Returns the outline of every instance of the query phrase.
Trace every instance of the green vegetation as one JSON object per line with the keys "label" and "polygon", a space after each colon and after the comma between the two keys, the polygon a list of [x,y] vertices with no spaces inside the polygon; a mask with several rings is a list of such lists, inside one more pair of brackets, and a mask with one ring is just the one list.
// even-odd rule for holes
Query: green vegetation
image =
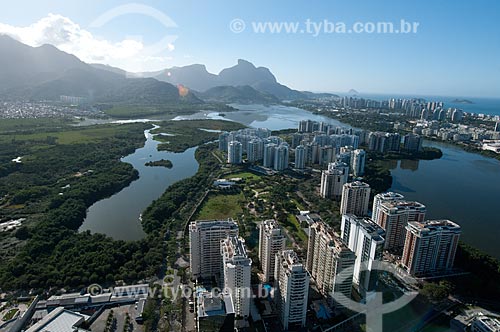
{"label": "green vegetation", "polygon": [[425,283],[422,289],[420,290],[420,294],[426,297],[429,301],[434,302],[439,302],[447,299],[450,294],[452,289],[452,285],[448,282],[444,280],[437,283],[429,282]]}
{"label": "green vegetation", "polygon": [[238,173],[234,173],[226,176],[226,178],[240,178],[244,180],[250,180],[254,181],[259,180],[261,179],[261,175],[249,172],[242,172]]}
{"label": "green vegetation", "polygon": [[221,219],[234,218],[238,218],[243,212],[242,208],[245,204],[245,198],[241,192],[236,194],[229,194],[209,195],[203,205],[196,219],[203,220]]}
{"label": "green vegetation", "polygon": [[454,285],[454,292],[466,298],[478,298],[496,300],[500,299],[500,283],[497,281],[500,280],[500,261],[497,259],[467,244],[460,242],[457,251],[455,261],[455,267],[460,268],[472,274],[448,279]]}
{"label": "green vegetation", "polygon": [[[58,132],[46,127],[39,130],[49,132],[56,139],[49,142],[40,135],[36,138],[30,132],[25,135],[0,133],[3,142],[0,154],[0,215],[0,219],[27,218],[16,232],[3,232],[0,236],[0,252],[2,263],[0,267],[0,286],[3,290],[60,287],[82,288],[93,282],[101,283],[122,280],[132,282],[155,274],[160,268],[162,255],[161,242],[151,236],[139,242],[115,241],[103,235],[77,232],[84,218],[87,208],[93,203],[122,189],[137,177],[137,172],[129,165],[120,161],[121,157],[130,153],[144,144],[144,130],[150,126],[142,123],[81,128],[66,127]],[[14,163],[10,160],[18,156],[24,156],[21,163]],[[80,137],[82,142],[68,137]]]}
{"label": "green vegetation", "polygon": [[[195,156],[200,165],[197,173],[193,177],[182,180],[170,186],[161,197],[154,201],[145,211],[142,218],[143,229],[149,234],[166,234],[167,244],[163,251],[169,253],[169,263],[173,264],[180,255],[179,244],[175,235],[179,231],[184,230],[186,223],[197,204],[204,196],[207,188],[211,185],[216,176],[216,172],[220,170],[220,164],[211,152],[216,148],[214,144],[200,146],[196,151]],[[177,257],[170,257],[175,254]]]}
{"label": "green vegetation", "polygon": [[392,176],[390,171],[384,163],[380,161],[371,161],[366,163],[365,170],[364,181],[369,184],[372,189],[372,194],[376,195],[376,194],[384,192],[391,188],[392,184]]}
{"label": "green vegetation", "polygon": [[294,214],[288,214],[286,220],[285,218],[284,224],[288,231],[290,231],[292,236],[297,239],[298,238],[304,244],[306,244],[308,239],[307,235],[301,227],[301,226],[296,218]]}
{"label": "green vegetation", "polygon": [[441,150],[437,148],[431,147],[423,147],[421,151],[417,152],[399,151],[401,152],[392,152],[384,154],[369,152],[369,157],[375,160],[404,160],[402,159],[411,160],[429,160],[440,159],[443,154]]}
{"label": "green vegetation", "polygon": [[19,309],[11,309],[4,315],[3,320],[3,321],[7,321],[13,318],[14,318],[14,316],[18,313]]}
{"label": "green vegetation", "polygon": [[115,311],[111,310],[110,311],[107,318],[105,327],[104,331],[106,332],[110,332],[115,331],[117,322],[116,317],[114,317],[114,312]]}
{"label": "green vegetation", "polygon": [[0,133],[5,133],[12,132],[10,133],[32,132],[32,133],[48,130],[52,130],[67,127],[68,124],[76,123],[76,120],[72,118],[36,118],[38,119],[30,118],[24,118],[22,119],[1,119],[0,124]]}
{"label": "green vegetation", "polygon": [[495,159],[500,160],[500,154],[498,154],[492,151],[485,150],[481,150],[476,147],[469,145],[467,145],[455,143],[455,145],[462,147],[465,151],[473,153],[477,153],[483,156]]}
{"label": "green vegetation", "polygon": [[145,162],[145,166],[152,167],[159,167],[159,166],[168,168],[172,168],[173,166],[172,162],[170,160],[160,159],[162,160],[154,161],[150,161],[146,163]]}
{"label": "green vegetation", "polygon": [[218,139],[219,133],[210,131],[234,131],[245,127],[239,123],[220,120],[185,120],[183,121],[171,121],[158,123],[160,127],[152,131],[153,134],[166,133],[174,136],[164,136],[160,135],[156,136],[157,140],[164,142],[158,146],[158,150],[166,150],[174,152],[184,152],[186,149],[206,143]]}
{"label": "green vegetation", "polygon": [[148,298],[145,305],[143,315],[143,322],[144,330],[147,332],[153,331],[157,331],[157,327],[159,318],[159,309],[158,311],[159,304],[159,300],[155,298]]}
{"label": "green vegetation", "polygon": [[[90,143],[99,143],[105,139],[120,138],[125,138],[125,134],[127,133],[129,126],[125,125],[107,124],[109,125],[104,125],[84,127],[74,127],[68,128],[67,126],[62,129],[53,129],[49,127],[37,133],[28,133],[24,132],[21,134],[0,134],[0,142],[9,143],[7,142],[16,143],[17,141],[37,144],[38,148],[43,148],[44,146],[52,146],[60,144],[64,145],[68,145]],[[144,127],[148,125],[141,124],[140,127]]]}

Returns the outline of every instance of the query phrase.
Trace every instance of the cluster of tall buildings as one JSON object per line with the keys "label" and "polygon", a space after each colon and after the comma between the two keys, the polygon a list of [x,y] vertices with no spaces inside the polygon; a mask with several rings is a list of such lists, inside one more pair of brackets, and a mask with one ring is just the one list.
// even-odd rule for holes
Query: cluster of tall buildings
{"label": "cluster of tall buildings", "polygon": [[246,160],[251,163],[261,162],[264,167],[273,168],[274,170],[281,171],[289,167],[289,145],[279,137],[275,136],[271,136],[271,131],[263,128],[254,129],[248,128],[232,132],[224,132],[219,135],[219,150],[227,152],[227,162],[231,164],[241,164],[243,161],[243,156],[246,156]]}
{"label": "cluster of tall buildings", "polygon": [[[377,244],[372,248],[374,256],[381,258],[380,254],[384,249],[402,255],[401,263],[408,273],[417,276],[448,270],[452,268],[456,250],[461,232],[460,226],[448,220],[425,220],[427,210],[425,205],[419,202],[406,200],[402,194],[389,192],[375,195],[370,219],[366,217],[368,215],[366,199],[370,194],[370,189],[367,184],[357,181],[344,185],[341,205],[342,221],[341,227],[342,233],[342,238],[351,250],[357,247],[353,242],[353,234],[351,230],[354,224],[366,234],[371,234]],[[363,248],[368,251],[367,242],[363,240]]]}
{"label": "cluster of tall buildings", "polygon": [[224,132],[219,135],[219,149],[227,153],[227,162],[231,164],[241,164],[245,158],[247,162],[260,164],[264,167],[280,171],[287,169],[290,165],[290,161],[294,162],[292,167],[297,170],[303,170],[309,165],[321,165],[325,166],[332,162],[341,161],[347,163],[355,176],[362,176],[364,172],[365,160],[365,151],[358,148],[361,143],[365,143],[368,137],[366,132],[332,125],[322,122],[317,122],[309,120],[299,122],[298,131],[292,135],[291,146],[280,137],[270,135],[271,131],[267,129],[244,129],[232,132]]}
{"label": "cluster of tall buildings", "polygon": [[223,291],[221,296],[225,296],[230,295],[235,317],[247,318],[249,316],[251,295],[251,268],[252,260],[247,256],[244,240],[238,237],[239,230],[237,225],[234,221],[230,220],[200,221],[192,222],[189,227],[190,245],[190,262],[192,277],[199,280],[208,280],[210,285],[213,280]]}
{"label": "cluster of tall buildings", "polygon": [[491,140],[496,140],[500,139],[500,125],[496,125],[496,128],[492,130],[483,127],[467,125],[444,123],[444,124],[434,120],[419,121],[413,128],[412,130],[414,134],[431,137],[436,137],[444,141],[451,140],[457,142],[467,142],[472,140],[476,141]]}
{"label": "cluster of tall buildings", "polygon": [[[347,163],[349,164],[354,150],[357,150],[360,144],[364,142],[364,132],[354,130],[350,128],[339,127],[321,122],[316,122],[309,120],[299,122],[298,132],[292,135],[292,141],[291,148],[296,150],[296,158],[295,163],[297,169],[301,169],[303,165],[327,165],[332,162],[347,158]],[[358,164],[358,169],[362,168],[362,165]],[[297,157],[297,149],[301,150],[300,151]]]}
{"label": "cluster of tall buildings", "polygon": [[[196,221],[191,223],[189,228],[190,240],[190,260],[192,277],[198,280],[200,284],[211,284],[215,282],[223,290],[221,294],[215,295],[207,291],[198,292],[198,326],[200,330],[215,331],[234,326],[234,320],[247,319],[250,315],[250,308],[253,297],[251,286],[251,271],[252,261],[248,256],[245,246],[245,241],[238,236],[238,225],[232,220],[217,220],[213,221]],[[261,263],[263,272],[263,281],[268,282],[273,281],[275,286],[274,298],[278,316],[284,329],[305,327],[309,286],[309,274],[293,250],[285,250],[285,235],[275,220],[265,220],[259,226],[259,259]]]}
{"label": "cluster of tall buildings", "polygon": [[401,148],[401,137],[398,133],[376,132],[371,132],[368,137],[368,150],[381,153],[394,152],[399,152]]}
{"label": "cluster of tall buildings", "polygon": [[355,177],[363,176],[364,174],[366,155],[365,151],[360,149],[356,149],[347,154],[342,155],[342,153],[338,156],[339,161],[329,163],[327,169],[322,171],[321,175],[320,194],[322,198],[330,198],[340,202],[344,185],[348,183],[349,175],[351,174]]}
{"label": "cluster of tall buildings", "polygon": [[304,327],[306,322],[309,282],[310,277],[304,266],[300,261],[296,253],[292,250],[285,250],[285,236],[283,231],[275,220],[265,220],[259,224],[259,258],[263,272],[262,281],[267,282],[274,281],[275,289],[274,299],[278,313],[278,316],[284,329]]}
{"label": "cluster of tall buildings", "polygon": [[340,100],[340,107],[356,109],[369,108],[384,109],[398,111],[405,114],[406,116],[417,119],[441,121],[448,120],[452,122],[461,122],[463,118],[464,114],[463,110],[455,108],[445,108],[444,102],[440,101],[426,101],[420,98],[391,98],[387,100],[378,101],[374,100],[351,97],[345,97]]}

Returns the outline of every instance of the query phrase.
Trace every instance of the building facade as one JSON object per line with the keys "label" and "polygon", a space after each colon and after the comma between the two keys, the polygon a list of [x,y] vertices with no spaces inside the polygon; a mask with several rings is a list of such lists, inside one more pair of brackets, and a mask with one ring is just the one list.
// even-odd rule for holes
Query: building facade
{"label": "building facade", "polygon": [[353,269],[355,262],[355,256],[352,250],[349,249],[344,242],[334,234],[332,230],[326,226],[323,222],[317,222],[310,227],[306,267],[314,281],[321,294],[327,298],[327,303],[331,306],[338,304],[343,304],[342,300],[338,301],[334,301],[334,295],[340,293],[349,299],[351,298],[352,285],[353,279]]}
{"label": "building facade", "polygon": [[344,163],[335,162],[328,165],[328,169],[322,172],[320,189],[320,193],[322,198],[331,198],[335,200],[340,201],[342,194],[343,185],[347,183],[349,175],[349,166]]}
{"label": "building facade", "polygon": [[232,141],[228,143],[228,160],[227,158],[228,163],[233,164],[241,164],[242,160],[243,148],[241,143],[237,141]]}
{"label": "building facade", "polygon": [[406,227],[409,222],[423,222],[426,214],[426,207],[422,203],[411,201],[385,201],[380,204],[377,211],[372,212],[377,216],[376,223],[384,229],[386,233],[385,238],[385,249],[398,251],[402,249],[404,245],[406,237]]}
{"label": "building facade", "polygon": [[263,281],[268,282],[272,279],[274,279],[275,261],[276,254],[285,249],[286,239],[282,230],[275,220],[266,220],[259,224],[259,258],[263,272]]}
{"label": "building facade", "polygon": [[263,139],[255,138],[251,140],[250,140],[247,145],[247,158],[248,162],[254,162],[259,161],[263,159],[263,154],[264,144],[262,140]]}
{"label": "building facade", "polygon": [[341,203],[340,212],[342,215],[347,214],[353,214],[360,217],[367,216],[368,214],[370,195],[371,190],[369,185],[366,183],[358,181],[348,183],[343,186]]}
{"label": "building facade", "polygon": [[230,236],[221,241],[221,245],[220,252],[222,256],[223,266],[223,274],[222,278],[224,282],[224,292],[231,294],[233,300],[233,304],[236,317],[247,318],[249,317],[252,294],[251,289],[251,268],[252,260],[247,255],[245,247],[245,241],[237,236]]}
{"label": "building facade", "polygon": [[302,145],[300,145],[295,148],[295,168],[298,169],[305,169],[306,161],[306,150],[304,146]]}
{"label": "building facade", "polygon": [[309,275],[302,263],[300,263],[298,256],[293,250],[285,250],[276,255],[275,277],[277,288],[275,296],[276,305],[278,313],[278,317],[284,330],[305,327],[306,321],[308,299],[309,281]]}
{"label": "building facade", "polygon": [[351,168],[352,172],[355,177],[363,176],[364,174],[366,159],[366,152],[362,149],[357,149],[353,151],[352,150],[351,159]]}
{"label": "building facade", "polygon": [[406,227],[406,239],[401,262],[405,269],[412,275],[419,276],[434,272],[439,272],[448,270],[453,267],[456,251],[461,232],[461,227],[457,224],[448,220],[429,220],[424,222],[410,222]]}
{"label": "building facade", "polygon": [[265,145],[264,144],[263,164],[264,167],[268,167],[270,168],[274,167],[275,155],[275,150],[277,146],[277,145],[273,143],[269,143]]}
{"label": "building facade", "polygon": [[392,192],[385,192],[387,193],[382,193],[375,195],[373,202],[372,211],[372,220],[376,221],[377,219],[378,221],[378,213],[380,209],[380,206],[382,202],[391,201],[402,201],[405,199],[403,195],[398,193]]}
{"label": "building facade", "polygon": [[289,160],[289,149],[287,144],[286,143],[282,143],[282,144],[275,148],[274,157],[274,162],[273,166],[274,170],[278,171],[282,171],[288,168]]}
{"label": "building facade", "polygon": [[219,278],[222,272],[221,241],[225,239],[229,236],[238,236],[238,226],[232,219],[227,220],[205,221],[192,221],[189,227],[190,247],[190,264],[193,278]]}
{"label": "building facade", "polygon": [[357,287],[361,295],[365,297],[366,293],[374,290],[378,280],[376,271],[377,263],[382,260],[383,256],[384,242],[385,231],[369,218],[361,218],[351,214],[342,215],[341,230],[341,237],[344,242],[354,253],[356,256],[353,275],[353,282]]}

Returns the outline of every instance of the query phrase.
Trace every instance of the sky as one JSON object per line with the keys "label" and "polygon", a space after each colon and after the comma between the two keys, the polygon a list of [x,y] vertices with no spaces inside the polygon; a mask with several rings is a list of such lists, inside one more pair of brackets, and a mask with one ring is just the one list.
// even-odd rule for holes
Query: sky
{"label": "sky", "polygon": [[[361,93],[405,94],[468,97],[500,97],[500,0],[444,0],[440,1],[374,0],[324,0],[320,1],[274,0],[214,0],[210,1],[176,0],[140,1],[132,2],[113,0],[68,0],[10,1],[0,0],[0,31],[32,46],[49,43],[88,62],[110,64],[133,72],[150,71],[196,63],[205,64],[210,72],[217,73],[223,68],[235,65],[239,57],[270,69],[280,82],[296,89],[323,92],[345,92],[353,88]],[[365,33],[343,33],[342,25],[350,30],[356,22],[372,24],[389,21],[398,29],[402,20],[418,23],[417,31],[403,34]],[[255,24],[298,23],[299,29],[294,32],[256,32]],[[334,34],[324,29],[325,22],[336,24]]]}

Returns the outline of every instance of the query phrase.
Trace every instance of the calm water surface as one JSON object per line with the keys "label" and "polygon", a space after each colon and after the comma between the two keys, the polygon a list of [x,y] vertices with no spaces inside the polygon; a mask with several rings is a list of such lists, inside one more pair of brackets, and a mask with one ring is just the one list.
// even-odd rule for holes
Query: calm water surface
{"label": "calm water surface", "polygon": [[454,221],[462,226],[462,240],[475,246],[500,259],[500,161],[482,156],[478,154],[465,152],[460,148],[449,144],[436,142],[427,142],[426,145],[440,148],[443,152],[443,157],[437,160],[427,161],[387,161],[386,165],[390,166],[393,179],[393,184],[391,190],[404,194],[406,198],[419,201],[427,206],[427,218],[432,219],[446,218]]}
{"label": "calm water surface", "polygon": [[[163,151],[157,151],[158,141],[154,140],[148,129],[145,133],[147,140],[144,147],[138,149],[130,155],[122,158],[122,161],[132,164],[139,172],[139,179],[133,182],[115,195],[97,202],[88,209],[87,216],[79,231],[89,230],[93,232],[107,234],[115,239],[128,240],[138,240],[145,236],[139,218],[141,213],[172,184],[180,180],[193,176],[198,171],[198,163],[195,158],[195,148],[189,149],[182,153],[175,153]],[[171,160],[174,166],[170,169],[163,167],[146,167],[145,162],[163,159]]]}

